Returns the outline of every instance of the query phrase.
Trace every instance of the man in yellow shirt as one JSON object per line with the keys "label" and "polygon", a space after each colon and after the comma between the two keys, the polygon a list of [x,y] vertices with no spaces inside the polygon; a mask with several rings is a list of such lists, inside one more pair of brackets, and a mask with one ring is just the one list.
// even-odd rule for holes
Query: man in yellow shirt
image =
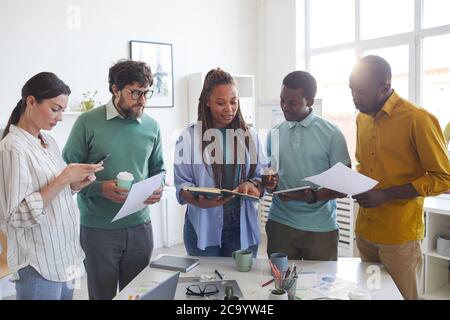
{"label": "man in yellow shirt", "polygon": [[376,56],[365,56],[354,68],[350,76],[350,86],[355,106],[360,112],[357,118],[357,144],[356,151],[357,171],[378,181],[378,185],[370,191],[354,196],[360,206],[355,229],[357,244],[363,261],[383,263],[405,299],[418,299],[418,278],[422,264],[422,256],[420,244],[424,233],[423,207],[424,197],[437,195],[450,188],[450,163],[445,146],[444,138],[437,119],[432,114],[397,95],[391,87],[391,67],[383,58]]}

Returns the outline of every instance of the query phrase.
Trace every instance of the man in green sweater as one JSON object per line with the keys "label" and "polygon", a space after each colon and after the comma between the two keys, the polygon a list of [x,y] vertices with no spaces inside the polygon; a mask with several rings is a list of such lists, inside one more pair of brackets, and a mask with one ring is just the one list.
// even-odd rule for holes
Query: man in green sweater
{"label": "man in green sweater", "polygon": [[[118,188],[115,178],[119,172],[126,171],[133,174],[135,183],[164,171],[160,130],[158,123],[143,112],[146,101],[152,94],[150,87],[153,81],[150,69],[145,63],[126,60],[121,60],[109,69],[109,89],[113,97],[107,104],[80,115],[74,125],[63,151],[63,157],[67,163],[94,163],[107,154],[111,155],[103,164],[105,169],[97,176],[97,180],[78,194],[78,203],[81,215],[81,244],[86,255],[85,266],[87,272],[89,299],[112,299],[116,294],[118,284],[120,291],[139,273],[148,265],[153,248],[152,228],[147,207],[124,218],[111,222],[126,200],[126,189]],[[160,200],[162,193],[161,187],[144,202],[152,205]]]}

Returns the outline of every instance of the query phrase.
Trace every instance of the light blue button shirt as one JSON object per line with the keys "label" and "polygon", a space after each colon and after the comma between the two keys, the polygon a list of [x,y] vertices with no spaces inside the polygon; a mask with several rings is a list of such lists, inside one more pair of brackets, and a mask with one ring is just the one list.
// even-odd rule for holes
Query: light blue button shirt
{"label": "light blue button shirt", "polygon": [[[277,167],[280,179],[276,190],[282,190],[307,185],[316,186],[301,179],[321,173],[327,170],[340,161],[347,166],[351,163],[345,139],[342,133],[337,126],[318,116],[312,111],[302,122],[290,122],[286,121],[274,127],[268,137],[267,146],[271,161],[271,166]],[[338,229],[336,219],[336,201],[321,201],[311,204],[300,201],[291,201],[283,202],[278,197],[274,196],[272,205],[269,212],[268,218],[296,229],[317,232],[327,232]]]}
{"label": "light blue button shirt", "polygon": [[[200,187],[214,187],[214,182],[211,165],[202,164],[201,138],[201,128],[197,125],[192,125],[183,131],[177,142],[175,151],[174,168],[174,179],[178,203],[183,204],[187,203],[183,197],[180,196],[180,192],[183,187],[193,186]],[[202,250],[210,246],[221,246],[221,238],[223,223],[223,206],[212,208],[204,209],[188,204],[187,205],[187,217],[192,224],[197,236],[197,247]],[[254,201],[240,199],[240,237],[241,249],[260,244],[260,234],[258,220],[258,202]],[[255,151],[258,156],[254,178],[260,179],[261,170],[264,165],[264,153],[259,141],[255,130],[250,127],[250,133],[256,143]],[[245,161],[247,174],[249,173],[250,167],[250,159],[247,154]]]}

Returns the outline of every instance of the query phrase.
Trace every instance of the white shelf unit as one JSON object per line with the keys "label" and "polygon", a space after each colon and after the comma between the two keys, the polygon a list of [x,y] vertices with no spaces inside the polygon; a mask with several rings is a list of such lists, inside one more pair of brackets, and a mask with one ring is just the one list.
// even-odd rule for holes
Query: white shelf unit
{"label": "white shelf unit", "polygon": [[439,235],[450,235],[450,199],[441,196],[439,197],[430,197],[425,199],[424,214],[425,212],[425,236],[422,247],[424,256],[423,287],[422,298],[426,299],[441,300],[450,300],[450,258],[436,253],[436,240]]}
{"label": "white shelf unit", "polygon": [[[255,77],[252,75],[236,75],[232,74],[232,76],[235,80],[238,88],[241,111],[247,124],[254,126],[255,124]],[[189,112],[189,123],[193,123],[197,121],[198,115],[198,104],[206,73],[199,72],[188,75],[188,90]]]}

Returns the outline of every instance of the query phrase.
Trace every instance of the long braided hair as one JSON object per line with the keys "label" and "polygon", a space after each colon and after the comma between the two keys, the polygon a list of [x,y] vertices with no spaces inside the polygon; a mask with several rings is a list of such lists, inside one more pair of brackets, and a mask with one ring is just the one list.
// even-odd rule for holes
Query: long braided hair
{"label": "long braided hair", "polygon": [[[216,68],[209,71],[206,76],[199,100],[198,109],[198,120],[202,125],[202,138],[206,131],[215,128],[213,124],[213,118],[210,107],[207,104],[212,92],[216,86],[223,85],[231,85],[236,86],[236,83],[232,76],[227,72],[219,68]],[[234,137],[233,168],[233,178],[239,165],[240,171],[239,183],[246,181],[250,178],[253,177],[256,169],[256,163],[251,163],[248,177],[245,168],[245,161],[238,164],[237,155],[238,141],[236,141],[238,137]],[[223,188],[225,184],[225,167],[223,163],[218,163],[214,162],[211,164],[215,186],[218,188]],[[225,129],[241,129],[247,133],[249,128],[244,119],[241,112],[239,99],[237,100],[238,106],[237,112],[231,123]],[[252,144],[255,145],[255,142],[250,135],[245,135],[245,144],[246,150],[252,150],[248,147]],[[206,148],[210,142],[206,141],[201,140],[202,146],[202,156]]]}

